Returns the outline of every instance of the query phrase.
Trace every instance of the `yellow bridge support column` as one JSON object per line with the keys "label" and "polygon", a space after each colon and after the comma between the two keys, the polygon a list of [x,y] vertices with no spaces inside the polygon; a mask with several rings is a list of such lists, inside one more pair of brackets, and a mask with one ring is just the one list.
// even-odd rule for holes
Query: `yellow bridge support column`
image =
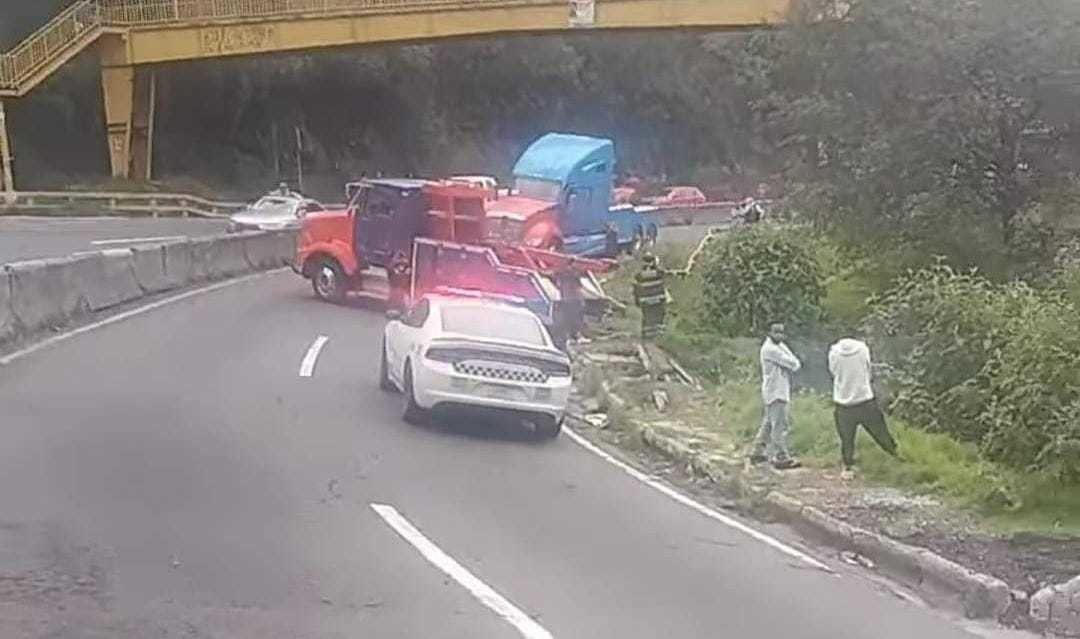
{"label": "yellow bridge support column", "polygon": [[0,100],[0,165],[2,165],[2,172],[0,172],[0,181],[2,184],[4,192],[9,195],[14,192],[14,186],[12,160],[9,140],[7,132],[5,109],[4,101]]}
{"label": "yellow bridge support column", "polygon": [[137,180],[149,180],[152,176],[152,145],[156,104],[156,78],[153,69],[126,64],[126,38],[114,36],[107,36],[101,40],[102,81],[111,170],[113,177]]}

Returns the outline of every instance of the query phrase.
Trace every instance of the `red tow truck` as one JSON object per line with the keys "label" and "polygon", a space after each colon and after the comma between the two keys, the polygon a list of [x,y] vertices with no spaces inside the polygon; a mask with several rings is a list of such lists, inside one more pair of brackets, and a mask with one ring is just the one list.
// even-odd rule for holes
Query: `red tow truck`
{"label": "red tow truck", "polygon": [[586,276],[585,288],[599,290],[592,273],[609,271],[616,263],[606,260],[580,258],[500,241],[487,216],[488,189],[459,181],[440,181],[405,179],[370,179],[346,185],[348,203],[345,209],[309,213],[302,219],[294,270],[311,281],[315,295],[326,301],[339,302],[351,291],[362,290],[373,268],[381,268],[392,274],[403,258],[408,267],[408,294],[413,297],[435,288],[467,289],[521,297],[545,319],[552,320],[552,305],[558,295],[549,277],[572,262]]}

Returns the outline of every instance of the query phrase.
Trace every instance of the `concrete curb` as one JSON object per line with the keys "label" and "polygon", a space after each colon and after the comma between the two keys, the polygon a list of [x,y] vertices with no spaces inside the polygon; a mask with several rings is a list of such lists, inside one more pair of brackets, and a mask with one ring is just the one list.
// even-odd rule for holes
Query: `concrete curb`
{"label": "concrete curb", "polygon": [[641,440],[648,446],[685,467],[689,471],[721,485],[741,498],[749,499],[752,506],[760,509],[816,539],[840,550],[856,552],[870,559],[888,573],[915,588],[936,604],[959,611],[970,619],[1001,619],[1014,605],[1015,598],[1008,585],[1000,579],[971,570],[925,549],[907,545],[882,535],[847,524],[787,494],[754,486],[748,482],[740,464],[707,457],[695,451],[688,445],[647,426],[638,426]]}
{"label": "concrete curb", "polygon": [[1036,627],[1046,632],[1048,636],[1064,639],[1080,637],[1080,575],[1071,581],[1042,589],[1031,598],[1030,611],[1031,617]]}
{"label": "concrete curb", "polygon": [[[857,553],[873,561],[879,569],[916,590],[935,605],[960,612],[969,618],[999,620],[1028,615],[1026,598],[1020,593],[1013,593],[1007,583],[995,577],[976,572],[923,548],[907,545],[883,535],[848,524],[785,493],[756,485],[749,480],[743,463],[717,455],[708,455],[650,425],[630,422],[643,444],[683,467],[687,472],[710,480],[731,496],[746,501],[752,510],[763,512],[792,526],[804,534],[838,550]],[[598,389],[601,402],[611,408],[624,408],[629,404],[614,389],[610,381],[605,378]],[[1070,595],[1079,605],[1080,594]]]}

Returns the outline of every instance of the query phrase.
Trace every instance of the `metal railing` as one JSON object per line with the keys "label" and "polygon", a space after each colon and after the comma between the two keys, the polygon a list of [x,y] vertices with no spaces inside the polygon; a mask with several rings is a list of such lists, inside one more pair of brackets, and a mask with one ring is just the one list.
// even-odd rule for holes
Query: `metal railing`
{"label": "metal railing", "polygon": [[83,46],[85,38],[96,33],[96,29],[111,26],[120,27],[252,18],[260,19],[296,15],[315,15],[333,13],[374,13],[422,10],[426,8],[459,7],[463,9],[487,6],[513,6],[533,4],[559,4],[565,0],[79,0],[8,53],[0,54],[0,90],[18,91],[22,84],[43,67],[73,47]]}
{"label": "metal railing", "polygon": [[72,47],[80,46],[81,41],[102,25],[102,16],[98,0],[80,0],[66,9],[41,28],[29,36],[8,53],[0,55],[0,89],[17,89],[21,82],[45,65]]}
{"label": "metal railing", "polygon": [[106,23],[127,26],[174,22],[201,21],[224,19],[262,18],[303,14],[388,12],[444,7],[471,8],[481,6],[502,6],[563,3],[563,0],[100,0]]}
{"label": "metal railing", "polygon": [[165,193],[97,192],[27,192],[0,195],[0,213],[27,212],[77,211],[153,217],[188,217],[223,218],[243,208],[246,204],[238,202],[219,202],[187,194]]}

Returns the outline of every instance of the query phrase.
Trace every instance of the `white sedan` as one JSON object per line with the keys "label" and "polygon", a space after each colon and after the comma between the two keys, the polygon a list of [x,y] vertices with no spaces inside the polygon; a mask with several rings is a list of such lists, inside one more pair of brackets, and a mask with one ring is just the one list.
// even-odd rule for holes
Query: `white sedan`
{"label": "white sedan", "polygon": [[537,437],[554,438],[561,430],[572,382],[570,362],[566,355],[557,349],[543,324],[528,310],[495,300],[428,295],[421,298],[403,315],[388,311],[389,321],[385,329],[380,370],[380,385],[383,390],[402,392],[404,420],[412,422],[421,421],[434,408],[457,406],[480,407],[524,419],[533,424]]}

